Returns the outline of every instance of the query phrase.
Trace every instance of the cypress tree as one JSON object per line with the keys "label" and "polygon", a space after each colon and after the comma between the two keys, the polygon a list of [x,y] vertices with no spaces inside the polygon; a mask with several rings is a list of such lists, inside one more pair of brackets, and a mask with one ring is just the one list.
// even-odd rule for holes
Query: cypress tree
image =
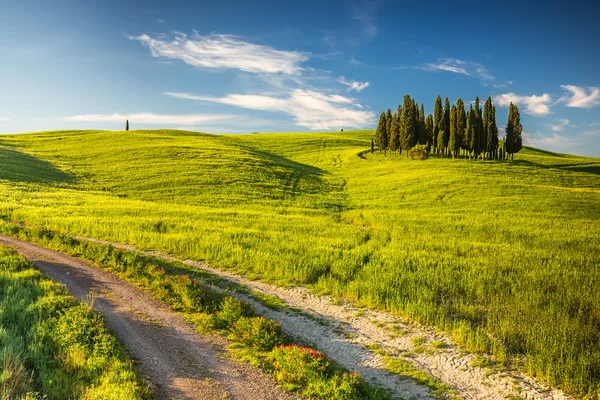
{"label": "cypress tree", "polygon": [[466,150],[466,117],[464,103],[462,99],[458,98],[456,106],[457,113],[456,116],[456,123],[458,147],[459,147],[458,151],[460,152],[461,148]]}
{"label": "cypress tree", "polygon": [[392,117],[392,121],[390,137],[390,142],[389,147],[391,152],[397,152],[400,148],[400,122],[401,124],[400,118],[395,112]]}
{"label": "cypress tree", "polygon": [[506,152],[511,158],[511,160],[514,160],[514,153],[519,152],[522,148],[522,130],[523,128],[520,121],[520,114],[517,106],[511,103],[509,109],[508,122],[506,128]]}
{"label": "cypress tree", "polygon": [[451,110],[450,117],[450,132],[448,146],[453,158],[454,159],[460,147],[458,132],[457,115],[457,109],[455,105],[453,105]]}
{"label": "cypress tree", "polygon": [[488,135],[487,150],[490,156],[490,159],[496,159],[496,153],[498,145],[498,129],[496,124],[495,115],[495,106],[493,106],[490,98],[490,105],[491,111],[489,119]]}
{"label": "cypress tree", "polygon": [[424,105],[422,104],[420,105],[419,120],[419,136],[418,143],[422,145],[423,145],[427,144],[428,140],[427,135],[427,131],[425,121],[425,116]]}
{"label": "cypress tree", "polygon": [[469,111],[467,115],[467,149],[470,158],[472,152],[474,157],[476,156],[477,140],[477,112],[471,105]]}
{"label": "cypress tree", "polygon": [[126,131],[130,130],[129,129],[129,123],[127,118],[126,123]]}
{"label": "cypress tree", "polygon": [[387,131],[386,133],[387,126],[386,115],[383,111],[380,116],[379,122],[376,130],[375,139],[376,143],[379,148],[379,152],[387,147],[386,139],[387,137]]}
{"label": "cypress tree", "polygon": [[488,148],[489,138],[489,130],[491,110],[491,99],[489,96],[484,105],[482,124],[482,128],[481,141],[482,151],[484,155],[484,160],[489,158]]}
{"label": "cypress tree", "polygon": [[475,159],[479,158],[479,155],[482,151],[481,147],[482,123],[482,112],[480,108],[479,98],[476,97],[474,110],[475,114],[474,116],[475,120],[474,141],[474,145],[473,150]]}
{"label": "cypress tree", "polygon": [[513,113],[513,103],[511,102],[509,106],[508,121],[505,130],[505,141],[506,151],[510,156],[513,152],[514,142],[514,127],[513,122],[514,118]]}
{"label": "cypress tree", "polygon": [[392,118],[393,120],[391,110],[389,107],[386,114],[386,135],[384,153],[385,155],[389,145],[391,132]]}
{"label": "cypress tree", "polygon": [[443,133],[440,137],[440,128],[441,122],[443,118],[443,112],[441,96],[439,94],[435,101],[434,107],[433,122],[433,136],[432,140],[437,154],[442,148],[443,142]]}
{"label": "cypress tree", "polygon": [[371,144],[371,153],[374,153],[374,140],[372,137]]}
{"label": "cypress tree", "polygon": [[443,129],[443,147],[449,155],[450,151],[448,146],[450,135],[450,105],[448,97],[445,97],[444,113],[442,121],[441,129]]}
{"label": "cypress tree", "polygon": [[412,148],[415,135],[415,113],[414,104],[412,100],[408,94],[404,96],[404,104],[402,109],[403,113],[402,114],[401,137],[400,136],[402,150],[406,151],[406,155],[408,158],[408,152],[410,148]]}
{"label": "cypress tree", "polygon": [[430,153],[435,142],[435,139],[433,133],[434,128],[433,127],[433,118],[432,114],[429,114],[426,119],[425,122],[426,131],[427,143],[427,152]]}

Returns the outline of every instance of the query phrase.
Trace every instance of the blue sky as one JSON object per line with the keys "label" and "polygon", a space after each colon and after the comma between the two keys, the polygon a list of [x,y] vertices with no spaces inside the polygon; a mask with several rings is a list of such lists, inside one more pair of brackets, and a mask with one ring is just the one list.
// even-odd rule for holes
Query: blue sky
{"label": "blue sky", "polygon": [[600,157],[600,23],[600,3],[571,1],[567,6],[551,2],[490,2],[483,7],[482,2],[302,1],[168,1],[36,1],[0,2],[0,133],[61,129],[123,129],[125,118],[129,118],[132,129],[167,127],[211,132],[296,131],[373,128],[382,109],[395,108],[407,92],[431,113],[436,94],[470,101],[491,96],[497,107],[498,125],[505,126],[509,101],[519,104],[527,143],[545,149]]}

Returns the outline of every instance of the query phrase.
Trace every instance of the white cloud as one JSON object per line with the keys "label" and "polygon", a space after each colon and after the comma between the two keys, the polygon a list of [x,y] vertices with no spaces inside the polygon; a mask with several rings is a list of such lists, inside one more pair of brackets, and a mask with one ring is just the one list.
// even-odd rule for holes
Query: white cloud
{"label": "white cloud", "polygon": [[589,109],[594,107],[600,105],[600,87],[591,87],[587,88],[570,85],[561,85],[561,88],[571,93],[570,94],[566,94],[558,100],[566,102],[567,107],[582,108],[587,108]]}
{"label": "white cloud", "polygon": [[549,104],[551,100],[550,96],[545,93],[540,96],[533,95],[529,96],[519,96],[512,92],[509,93],[498,95],[494,97],[494,102],[503,107],[508,107],[511,102],[516,105],[523,104],[525,105],[525,112],[534,115],[546,115],[550,113]]}
{"label": "white cloud", "polygon": [[558,124],[549,124],[549,125],[554,132],[559,132],[563,131],[565,127],[569,124],[569,120],[567,119],[560,119],[561,122]]}
{"label": "white cloud", "polygon": [[128,119],[132,123],[159,125],[194,125],[203,124],[209,122],[225,121],[233,119],[234,115],[206,114],[190,114],[174,115],[146,113],[126,114],[116,114],[92,114],[78,115],[59,118],[59,119],[69,121],[94,122],[123,122]]}
{"label": "white cloud", "polygon": [[593,130],[588,130],[584,131],[584,135],[587,136],[589,136],[600,135],[600,129],[591,129]]}
{"label": "white cloud", "polygon": [[539,131],[532,133],[523,131],[523,142],[525,145],[537,147],[547,148],[551,150],[563,151],[567,149],[579,146],[584,143],[581,139],[581,137],[565,136],[555,133],[549,136],[544,135]]}
{"label": "white cloud", "polygon": [[513,82],[509,80],[504,83],[497,84],[493,84],[491,85],[495,88],[505,88],[511,85],[512,85]]}
{"label": "white cloud", "polygon": [[10,121],[10,120],[9,118],[0,116],[0,122],[6,121]]}
{"label": "white cloud", "polygon": [[362,91],[364,89],[370,85],[370,83],[368,82],[348,81],[346,81],[344,76],[340,76],[338,80],[338,82],[347,86],[349,86],[349,91],[354,90],[358,92]]}
{"label": "white cloud", "polygon": [[592,122],[592,123],[586,126],[587,127],[591,127],[600,126],[600,122]]}
{"label": "white cloud", "polygon": [[220,34],[214,34],[203,36],[196,33],[190,36],[178,32],[174,37],[170,38],[164,35],[153,37],[146,34],[129,38],[140,42],[149,47],[152,56],[173,59],[179,59],[190,65],[206,68],[224,68],[237,69],[245,72],[258,73],[279,73],[289,75],[299,74],[302,69],[299,64],[309,59],[308,54],[295,51],[281,51],[268,46],[254,44],[240,40],[237,36]]}
{"label": "white cloud", "polygon": [[363,111],[352,99],[338,95],[329,95],[310,90],[294,89],[285,97],[276,97],[266,94],[259,95],[247,94],[232,94],[222,97],[198,96],[185,93],[176,93],[168,92],[163,94],[182,99],[195,100],[213,102],[256,110],[275,112],[282,112],[293,116],[296,124],[314,130],[325,130],[352,127],[365,127],[374,123],[374,113],[370,111]]}
{"label": "white cloud", "polygon": [[494,78],[487,70],[484,66],[478,63],[468,62],[457,59],[447,58],[440,59],[435,63],[427,63],[419,68],[428,71],[445,71],[463,75],[477,77],[486,80],[492,80]]}

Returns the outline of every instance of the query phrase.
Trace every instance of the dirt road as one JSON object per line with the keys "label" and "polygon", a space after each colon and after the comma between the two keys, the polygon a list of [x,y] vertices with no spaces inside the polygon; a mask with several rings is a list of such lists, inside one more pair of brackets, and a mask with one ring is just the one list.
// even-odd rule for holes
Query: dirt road
{"label": "dirt road", "polygon": [[0,234],[0,243],[11,247],[28,259],[39,269],[55,281],[62,283],[78,299],[85,299],[90,292],[94,293],[94,308],[102,314],[115,335],[124,345],[141,375],[149,384],[157,399],[285,399],[298,398],[278,388],[272,379],[258,369],[224,356],[226,341],[219,337],[200,335],[178,315],[130,284],[81,260]]}

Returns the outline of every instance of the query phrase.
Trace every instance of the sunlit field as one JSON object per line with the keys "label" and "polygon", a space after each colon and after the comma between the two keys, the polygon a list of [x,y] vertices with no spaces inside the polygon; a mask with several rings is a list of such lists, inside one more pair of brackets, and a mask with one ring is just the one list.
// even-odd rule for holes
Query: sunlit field
{"label": "sunlit field", "polygon": [[278,284],[300,284],[393,312],[447,330],[469,351],[490,352],[498,362],[520,367],[547,382],[580,396],[597,394],[600,387],[600,160],[524,148],[512,161],[474,161],[433,157],[422,161],[368,152],[373,132],[216,135],[166,130],[117,132],[93,131],[55,132],[0,136],[0,214],[4,219],[72,234],[125,243],[195,259]]}

